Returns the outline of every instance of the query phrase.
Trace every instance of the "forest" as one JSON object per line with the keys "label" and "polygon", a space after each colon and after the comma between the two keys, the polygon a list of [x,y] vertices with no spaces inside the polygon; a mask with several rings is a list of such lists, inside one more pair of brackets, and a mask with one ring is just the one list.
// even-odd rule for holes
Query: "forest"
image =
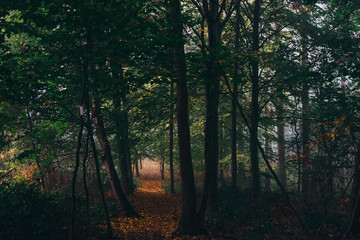
{"label": "forest", "polygon": [[360,2],[355,0],[43,0],[0,0],[0,239],[13,240],[189,239],[300,240],[360,239]]}

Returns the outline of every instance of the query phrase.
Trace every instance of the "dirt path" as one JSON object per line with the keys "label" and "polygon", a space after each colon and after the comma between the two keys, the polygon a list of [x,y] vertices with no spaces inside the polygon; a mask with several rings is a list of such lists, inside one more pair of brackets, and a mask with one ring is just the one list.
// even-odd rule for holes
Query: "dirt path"
{"label": "dirt path", "polygon": [[134,195],[129,197],[137,213],[143,217],[141,218],[117,218],[113,222],[114,233],[121,239],[172,239],[171,234],[176,228],[180,214],[180,199],[178,195],[169,194],[164,192],[161,186],[159,164],[148,159],[147,159],[143,161],[143,166],[140,172],[140,185]]}

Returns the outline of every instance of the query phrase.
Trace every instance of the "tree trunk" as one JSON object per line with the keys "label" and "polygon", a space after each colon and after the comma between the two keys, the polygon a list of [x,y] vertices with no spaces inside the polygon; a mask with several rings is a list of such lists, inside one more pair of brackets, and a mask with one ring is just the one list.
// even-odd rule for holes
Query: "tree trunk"
{"label": "tree trunk", "polygon": [[251,170],[252,174],[252,178],[253,196],[256,197],[259,195],[261,189],[260,186],[259,163],[257,143],[258,134],[259,114],[260,109],[259,106],[259,60],[257,56],[259,49],[259,29],[261,9],[260,2],[262,0],[255,0],[254,16],[253,21],[253,46],[254,57],[251,63],[251,72],[252,90],[251,113],[251,125],[250,146]]}
{"label": "tree trunk", "polygon": [[[310,87],[307,79],[305,77],[302,81],[302,91],[301,95],[302,101],[302,156],[298,156],[302,159],[301,191],[305,201],[309,195],[310,189],[310,174],[311,174],[309,166],[310,166],[310,150],[308,146],[310,138],[310,131],[309,108],[309,91]],[[304,30],[306,30],[306,22],[303,22],[300,27],[300,38],[302,50],[301,56],[301,61],[302,71],[305,73],[307,70],[308,61],[307,50],[307,39],[306,41],[307,36]],[[301,4],[297,6],[297,7],[302,14],[306,13],[307,9]]]}
{"label": "tree trunk", "polygon": [[[266,157],[267,155],[269,159],[271,159],[270,154],[271,156],[271,144],[269,136],[266,136],[265,141],[265,149]],[[270,176],[266,176],[265,179],[264,189],[266,192],[270,192],[271,190],[271,183]],[[271,175],[270,171],[267,169],[266,173],[269,173],[267,174]]]}
{"label": "tree trunk", "polygon": [[117,137],[117,145],[119,156],[120,162],[120,166],[121,178],[122,188],[125,194],[131,194],[133,191],[133,187],[130,185],[132,185],[130,182],[130,173],[128,170],[128,163],[126,155],[126,143],[120,139],[122,137],[118,136]]}
{"label": "tree trunk", "polygon": [[[237,140],[236,142],[237,134],[237,120],[236,111],[237,107],[236,104],[237,98],[236,100],[238,85],[236,81],[234,81],[233,86],[233,90],[232,101],[231,106],[232,104],[231,115],[232,122],[231,137],[231,186],[234,191],[237,187]],[[235,47],[236,51],[239,47],[240,35],[240,28],[239,24],[241,15],[240,14],[239,4],[236,9],[236,20],[237,20],[235,24]],[[239,69],[238,61],[235,60],[234,65],[234,71],[235,77],[238,73]]]}
{"label": "tree trunk", "polygon": [[[221,161],[224,157],[223,152],[224,154],[223,141],[223,124],[221,124],[219,138],[219,147],[220,145],[219,154],[219,158]],[[219,179],[221,187],[224,187],[226,184],[224,176],[224,172],[223,165],[221,162],[219,165],[220,170],[219,173]]]}
{"label": "tree trunk", "polygon": [[173,116],[174,90],[173,82],[171,79],[170,94],[170,110],[171,114],[170,118],[169,135],[170,140],[169,145],[169,156],[170,174],[170,193],[175,193],[174,186],[174,178],[173,159],[173,139],[174,121]]}
{"label": "tree trunk", "polygon": [[350,229],[353,236],[358,237],[359,237],[360,233],[360,143],[357,143],[356,151],[355,156],[355,170],[353,182],[352,186],[351,203],[351,211],[349,215],[350,225],[351,223],[351,227]]}
{"label": "tree trunk", "polygon": [[[265,153],[269,160],[271,159],[272,151],[271,146],[271,142],[270,137],[268,132],[267,130],[265,137]],[[271,190],[271,182],[270,177],[266,176],[265,181],[264,187],[266,192],[270,192]],[[270,117],[270,107],[267,105],[265,108],[265,115],[266,117]],[[271,173],[267,168],[267,172],[270,176],[271,174]]]}
{"label": "tree trunk", "polygon": [[77,138],[77,144],[75,158],[75,165],[73,173],[71,188],[72,189],[71,193],[72,201],[72,208],[70,234],[70,240],[74,239],[75,233],[75,223],[76,203],[76,195],[75,197],[76,191],[76,181],[79,167],[80,163],[80,150],[82,146],[82,138],[84,125],[83,116],[80,116],[80,124],[78,133]]}
{"label": "tree trunk", "polygon": [[121,183],[119,178],[116,172],[115,167],[113,161],[111,150],[108,140],[101,114],[101,110],[99,105],[95,99],[93,99],[92,106],[92,110],[93,114],[98,138],[102,152],[102,157],[106,167],[106,169],[113,192],[121,210],[122,210],[124,215],[129,216],[135,216],[137,215],[127,199],[122,189]]}
{"label": "tree trunk", "polygon": [[[41,166],[40,163],[39,159],[36,153],[35,162],[39,172],[39,181],[41,188],[41,190],[44,190],[45,188],[44,174]],[[33,123],[30,112],[29,108],[26,108],[27,114],[28,119],[29,123],[30,132],[33,132]],[[32,143],[32,147],[33,151],[36,151],[36,144],[34,140]]]}
{"label": "tree trunk", "polygon": [[[232,110],[231,114],[232,120],[231,139],[231,170],[232,188],[235,190],[237,187],[237,143],[236,138],[237,132],[237,128],[236,123],[237,125],[236,106],[236,99],[233,95],[232,100]],[[233,85],[234,96],[237,92],[237,85],[235,82]]]}
{"label": "tree trunk", "polygon": [[86,203],[86,209],[87,223],[86,228],[87,226],[87,235],[88,239],[91,239],[92,231],[90,216],[90,209],[89,194],[89,190],[87,182],[87,164],[89,153],[89,146],[90,132],[88,131],[86,139],[85,148],[85,153],[83,159],[82,165],[83,175],[83,185],[85,193]]}
{"label": "tree trunk", "polygon": [[165,170],[164,172],[165,168],[164,170],[165,166],[165,162],[164,155],[162,155],[161,160],[161,164],[160,168],[161,174],[161,180],[164,180],[165,178]]}
{"label": "tree trunk", "polygon": [[204,12],[208,28],[209,50],[212,57],[206,62],[207,73],[207,77],[205,85],[206,105],[205,139],[204,157],[205,161],[205,169],[203,191],[199,213],[200,218],[203,219],[205,215],[206,211],[211,214],[216,214],[218,210],[218,165],[219,151],[218,128],[218,118],[219,96],[219,79],[220,77],[218,73],[215,60],[219,52],[219,48],[221,36],[221,30],[220,21],[218,13],[219,9],[219,2],[216,0],[210,0],[202,7],[208,9]]}
{"label": "tree trunk", "polygon": [[[93,156],[95,164],[96,174],[97,178],[97,182],[99,189],[102,203],[104,210],[105,219],[107,224],[107,231],[109,239],[112,239],[113,235],[112,227],[111,224],[110,217],[106,201],[103,187],[101,177],[99,160],[98,159],[98,154],[95,143],[94,138],[95,137],[91,134],[90,138],[92,150],[93,152]],[[88,131],[92,131],[92,127],[89,127]],[[88,120],[90,120],[90,116],[88,114]]]}
{"label": "tree trunk", "polygon": [[[302,92],[302,111],[303,109],[302,118],[302,150],[303,154],[302,158],[303,162],[302,167],[302,193],[305,198],[308,196],[310,188],[310,167],[309,169],[310,163],[309,148],[308,146],[310,138],[310,131],[309,108],[309,86],[306,80],[303,81]],[[303,56],[303,62],[302,64],[305,69],[306,66],[306,61],[307,61],[305,56]]]}
{"label": "tree trunk", "polygon": [[[232,103],[231,116],[232,120],[231,141],[231,170],[232,184],[232,188],[235,190],[237,187],[237,148],[236,144],[237,144],[236,138],[237,132],[237,125],[236,127],[237,121],[236,111],[237,107],[236,104],[237,98],[236,100],[238,84],[235,81],[233,84],[233,90]],[[240,14],[239,5],[236,9],[236,19],[237,19],[235,27],[235,49],[239,49],[240,31],[239,22]],[[238,72],[239,68],[237,60],[234,63],[234,75],[238,74]]]}
{"label": "tree trunk", "polygon": [[170,8],[169,12],[172,29],[172,37],[176,40],[171,50],[172,50],[176,79],[177,101],[176,112],[177,110],[178,138],[179,146],[181,183],[182,197],[182,212],[178,227],[176,231],[179,234],[196,234],[202,231],[202,227],[199,219],[196,213],[196,197],[193,171],[191,153],[189,121],[188,104],[188,94],[186,74],[186,67],[184,47],[183,36],[182,32],[183,28],[181,20],[180,0],[170,0]]}
{"label": "tree trunk", "polygon": [[[122,91],[117,89],[114,92],[113,100],[115,109],[114,120],[115,125],[116,129],[116,140],[120,166],[122,187],[125,194],[133,194],[134,188],[133,177],[131,167],[131,158],[129,142],[129,125],[126,94],[123,89]],[[120,64],[118,72],[118,79],[120,80],[119,84],[125,85],[126,83],[124,82],[122,65]],[[113,71],[116,72],[116,66],[113,66]]]}
{"label": "tree trunk", "polygon": [[[71,193],[72,199],[72,214],[70,230],[70,240],[74,239],[75,235],[75,223],[76,201],[76,183],[79,165],[80,165],[80,152],[82,145],[82,140],[84,125],[85,125],[84,120],[84,115],[80,109],[79,114],[79,131],[77,137],[77,144],[75,158],[75,165],[72,180],[72,189]],[[86,29],[86,37],[87,43],[85,50],[85,60],[82,67],[82,72],[83,76],[82,83],[82,88],[80,98],[80,103],[79,108],[85,109],[83,108],[85,107],[89,108],[89,94],[88,83],[89,77],[88,70],[89,56],[89,52],[91,41],[91,30]]]}
{"label": "tree trunk", "polygon": [[125,145],[126,152],[125,157],[126,155],[126,161],[128,169],[128,179],[129,183],[130,193],[133,193],[135,191],[133,175],[132,169],[132,165],[130,149],[130,145],[128,127],[128,115],[126,112],[127,118],[127,139]]}
{"label": "tree trunk", "polygon": [[139,165],[138,161],[136,161],[135,166],[135,171],[136,177],[140,177],[139,169]]}
{"label": "tree trunk", "polygon": [[276,112],[277,110],[277,115],[278,121],[277,130],[278,140],[277,138],[278,150],[278,174],[280,181],[285,189],[286,189],[287,181],[286,169],[285,154],[285,133],[283,117],[283,105],[280,101],[282,101],[279,99],[279,103],[278,101]]}

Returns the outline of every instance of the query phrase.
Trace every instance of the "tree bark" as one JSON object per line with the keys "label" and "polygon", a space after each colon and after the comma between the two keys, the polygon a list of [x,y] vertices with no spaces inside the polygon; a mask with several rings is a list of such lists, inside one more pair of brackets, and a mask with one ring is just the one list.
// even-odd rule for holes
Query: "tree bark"
{"label": "tree bark", "polygon": [[[309,108],[309,91],[310,87],[308,81],[305,77],[302,81],[302,88],[301,92],[302,104],[302,156],[299,156],[299,159],[302,161],[301,166],[302,173],[301,178],[301,192],[303,196],[304,200],[306,200],[309,194],[310,190],[310,174],[311,174],[309,166],[310,166],[310,150],[308,146],[310,138],[310,131]],[[307,50],[307,35],[305,31],[306,29],[306,22],[302,22],[300,26],[300,30],[301,52],[300,59],[301,57],[301,63],[302,71],[305,73],[307,69],[308,61]],[[296,4],[296,8],[303,14],[305,14],[307,10],[302,4]]]}
{"label": "tree bark", "polygon": [[[268,130],[265,135],[265,153],[269,160],[271,159],[272,151],[271,146],[271,142]],[[266,176],[265,178],[265,182],[264,187],[266,192],[270,192],[271,190],[271,182],[270,177]],[[267,104],[267,106],[265,106],[265,115],[266,117],[270,117],[270,108]],[[268,175],[271,175],[271,173],[268,169],[266,172],[270,174]]]}
{"label": "tree bark", "polygon": [[169,139],[170,137],[169,146],[169,155],[170,175],[170,193],[175,193],[174,184],[174,178],[173,159],[173,148],[174,146],[173,141],[174,133],[173,135],[174,125],[173,113],[174,101],[174,85],[172,80],[171,79],[170,92],[170,110],[171,116],[170,114],[169,131]]}
{"label": "tree bark", "polygon": [[[117,139],[117,146],[119,154],[120,162],[120,166],[121,178],[122,188],[125,194],[132,194],[133,192],[133,186],[130,175],[132,172],[131,170],[129,173],[129,167],[128,160],[126,152],[127,146],[125,142],[120,139]],[[118,138],[120,138],[119,135]]]}
{"label": "tree bark", "polygon": [[[39,181],[41,188],[41,190],[44,190],[45,188],[44,174],[42,168],[40,164],[39,158],[36,155],[35,160],[35,162],[39,172]],[[30,132],[33,132],[33,123],[30,112],[29,108],[26,108],[27,114],[28,119],[29,123]],[[36,148],[36,144],[34,140],[32,143],[32,148],[35,152]]]}
{"label": "tree bark", "polygon": [[199,219],[196,213],[196,197],[193,171],[191,154],[190,135],[189,121],[188,104],[188,94],[186,74],[186,67],[184,47],[183,36],[182,32],[183,28],[181,20],[180,0],[170,0],[170,11],[169,9],[170,20],[172,27],[172,36],[175,41],[172,50],[175,73],[177,97],[177,104],[176,108],[177,116],[180,163],[181,186],[182,194],[182,212],[178,227],[176,231],[179,234],[196,234],[202,232],[202,227]]}
{"label": "tree bark", "polygon": [[[232,98],[232,110],[231,114],[232,120],[231,141],[231,179],[232,184],[231,185],[234,190],[237,188],[237,140],[236,142],[237,134],[237,128],[236,123],[237,125],[236,106],[236,100],[234,96]],[[233,90],[235,94],[237,91],[237,85],[235,82],[233,85]]]}
{"label": "tree bark", "polygon": [[[265,152],[266,156],[270,157],[268,158],[270,159],[271,148],[271,144],[269,136],[266,136],[265,139]],[[266,175],[265,180],[264,188],[266,192],[270,192],[271,190],[271,181],[269,176],[267,176]],[[265,171],[270,175],[271,174],[269,170]]]}
{"label": "tree bark", "polygon": [[218,128],[218,118],[219,96],[219,75],[216,69],[216,58],[219,52],[219,48],[221,36],[221,32],[220,19],[218,15],[219,9],[219,4],[218,0],[204,1],[203,7],[204,9],[204,14],[208,27],[208,36],[209,44],[208,48],[212,57],[206,62],[207,74],[207,78],[205,84],[206,105],[205,140],[204,155],[205,167],[203,191],[199,213],[200,218],[203,219],[205,215],[206,211],[211,214],[216,214],[218,210],[218,169],[219,151]]}
{"label": "tree bark", "polygon": [[259,45],[259,31],[261,8],[261,0],[255,0],[255,5],[253,13],[253,34],[252,41],[253,39],[252,48],[254,54],[253,58],[251,62],[251,72],[252,90],[251,113],[251,129],[252,133],[250,136],[250,150],[251,166],[252,178],[253,196],[256,197],[259,195],[261,189],[260,186],[259,161],[257,143],[258,134],[259,114],[260,109],[259,106],[259,61],[258,57]]}
{"label": "tree bark", "polygon": [[115,120],[116,122],[116,126],[118,134],[117,135],[117,146],[119,154],[122,187],[125,194],[132,194],[134,190],[133,177],[131,169],[131,161],[129,141],[128,120],[128,115],[127,110],[119,110],[121,113],[120,119]]}
{"label": "tree bark", "polygon": [[[134,185],[132,172],[131,167],[131,159],[129,139],[129,125],[126,94],[124,89],[115,88],[113,99],[115,110],[115,116],[113,120],[115,124],[116,130],[116,141],[119,158],[121,177],[121,181],[123,190],[125,194],[132,194],[134,191]],[[118,82],[126,88],[127,84],[123,77],[123,68],[121,64],[117,65],[113,64],[112,68],[115,76],[117,75]]]}
{"label": "tree bark", "polygon": [[355,157],[355,172],[352,186],[351,203],[351,211],[349,215],[349,216],[351,227],[350,229],[353,236],[358,237],[359,237],[360,233],[360,143],[357,143]]}
{"label": "tree bark", "polygon": [[80,124],[78,133],[77,138],[76,157],[75,158],[75,165],[73,173],[72,182],[71,186],[72,186],[71,196],[72,198],[72,215],[71,219],[70,236],[70,240],[74,239],[75,235],[75,223],[76,203],[76,195],[75,197],[76,191],[76,183],[78,171],[80,163],[80,150],[82,146],[82,142],[81,144],[82,138],[84,125],[83,120],[83,116],[80,116]]}
{"label": "tree bark", "polygon": [[283,116],[283,105],[280,101],[282,101],[279,99],[279,103],[278,101],[276,112],[277,110],[277,116],[279,120],[277,127],[277,133],[278,137],[277,141],[278,147],[278,174],[280,181],[285,189],[286,189],[287,183],[286,164],[285,159],[285,132],[284,121],[282,120]]}
{"label": "tree bark", "polygon": [[85,193],[86,201],[86,207],[87,225],[87,230],[88,236],[87,234],[88,239],[91,239],[91,228],[90,211],[89,190],[87,184],[87,176],[86,178],[87,172],[87,162],[89,154],[89,144],[90,132],[88,131],[86,139],[85,148],[85,154],[83,158],[82,166],[83,174],[83,185]]}
{"label": "tree bark", "polygon": [[[231,107],[232,107],[231,112],[232,125],[231,134],[231,185],[234,191],[237,187],[237,133],[237,118],[236,111],[237,107],[236,104],[237,98],[236,100],[238,85],[236,81],[233,84],[233,91]],[[240,28],[239,24],[241,15],[240,14],[239,4],[236,8],[236,20],[237,20],[235,24],[235,47],[236,51],[239,47],[240,37]],[[234,72],[235,76],[237,75],[239,70],[239,66],[238,61],[234,61]]]}
{"label": "tree bark", "polygon": [[[93,133],[93,129],[91,124],[90,107],[90,103],[89,92],[87,92],[85,107],[86,107],[86,114],[87,120],[88,126],[87,124],[88,137],[87,141],[91,140],[90,141],[90,146],[87,146],[92,148],[92,154],[95,164],[95,169],[97,180],[97,182],[99,189],[104,212],[105,219],[107,226],[107,237],[110,239],[114,238],[113,237],[113,232],[111,224],[110,217],[105,197],[104,190],[101,179],[100,168],[100,166],[98,158],[98,154],[95,143]],[[89,144],[88,141],[87,144]]]}
{"label": "tree bark", "polygon": [[[224,138],[223,133],[223,124],[220,124],[221,126],[219,130],[220,130],[219,139],[219,147],[220,145],[219,152],[219,160],[222,160],[224,157],[223,138]],[[221,187],[227,186],[226,185],[225,179],[224,176],[224,172],[223,165],[221,162],[219,165],[219,179]]]}
{"label": "tree bark", "polygon": [[[304,79],[302,89],[302,150],[303,154],[302,158],[303,162],[302,167],[302,193],[305,198],[308,196],[310,189],[310,167],[309,169],[310,161],[310,155],[309,157],[310,152],[308,144],[309,144],[310,136],[310,131],[309,108],[309,86],[307,80]],[[307,64],[306,63],[306,56],[303,56],[302,66],[305,68]]]}
{"label": "tree bark", "polygon": [[164,180],[165,178],[165,168],[164,170],[165,166],[165,159],[163,154],[161,157],[161,164],[160,168],[161,174],[161,180]]}
{"label": "tree bark", "polygon": [[135,166],[135,171],[136,177],[140,177],[139,169],[139,165],[138,161],[136,161]]}
{"label": "tree bark", "polygon": [[115,197],[118,203],[120,208],[125,216],[135,216],[137,215],[127,199],[122,189],[121,183],[117,173],[116,172],[112,156],[110,145],[108,140],[107,135],[102,118],[101,114],[101,110],[99,105],[97,101],[93,98],[92,107],[92,112],[94,117],[95,125],[101,149],[102,149],[102,157],[105,164],[110,183]]}
{"label": "tree bark", "polygon": [[[106,201],[103,187],[101,179],[100,168],[100,166],[98,158],[98,154],[95,143],[94,138],[95,137],[91,134],[90,138],[92,150],[93,152],[93,157],[95,164],[97,180],[97,183],[99,188],[101,199],[103,205],[105,218],[106,220],[107,226],[107,230],[108,236],[111,240],[113,236],[112,226],[111,225],[110,218]],[[91,132],[92,128],[93,127],[89,127],[88,131]],[[90,116],[88,113],[88,120],[90,120]]]}
{"label": "tree bark", "polygon": [[[76,201],[76,196],[75,198],[76,190],[76,183],[78,171],[80,163],[80,152],[82,145],[82,140],[84,125],[84,115],[80,109],[79,124],[79,129],[77,137],[77,143],[75,159],[75,165],[72,180],[72,215],[70,231],[70,240],[74,239],[75,235],[75,223]],[[88,85],[89,75],[88,71],[89,61],[89,55],[91,40],[91,29],[86,29],[86,36],[87,44],[85,48],[85,60],[82,66],[82,88],[80,96],[80,103],[79,108],[84,108],[89,106],[89,92]]]}

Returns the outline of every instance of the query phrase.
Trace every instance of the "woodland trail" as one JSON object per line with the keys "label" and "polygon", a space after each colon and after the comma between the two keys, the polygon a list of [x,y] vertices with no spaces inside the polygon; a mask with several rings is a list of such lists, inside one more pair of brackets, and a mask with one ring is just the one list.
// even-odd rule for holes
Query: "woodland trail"
{"label": "woodland trail", "polygon": [[129,199],[132,203],[136,211],[141,217],[139,218],[128,218],[124,217],[114,218],[112,221],[113,230],[117,238],[122,239],[174,239],[171,235],[176,229],[181,213],[180,205],[181,207],[181,200],[179,195],[166,193],[161,186],[159,163],[146,159],[142,163],[143,167],[140,170],[140,185],[137,190]]}

